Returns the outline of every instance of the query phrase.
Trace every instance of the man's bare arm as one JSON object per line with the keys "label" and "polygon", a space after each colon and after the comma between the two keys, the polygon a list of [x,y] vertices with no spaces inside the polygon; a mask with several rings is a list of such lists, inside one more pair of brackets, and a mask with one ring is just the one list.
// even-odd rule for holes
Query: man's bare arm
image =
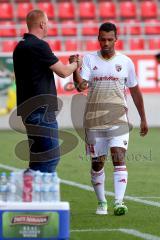
{"label": "man's bare arm", "polygon": [[79,73],[79,70],[75,70],[73,74],[73,79],[75,86],[77,90],[77,91],[81,92],[87,89],[88,87],[88,83],[84,78],[83,80]]}
{"label": "man's bare arm", "polygon": [[137,109],[141,119],[140,130],[140,134],[141,136],[145,136],[146,135],[148,131],[148,127],[146,119],[145,111],[144,107],[143,98],[138,85],[134,86],[136,87],[129,88],[130,90],[131,95],[133,99],[135,105]]}
{"label": "man's bare arm", "polygon": [[70,64],[66,65],[64,64],[60,61],[59,61],[56,63],[51,66],[50,65],[50,69],[54,72],[59,76],[63,78],[65,78],[69,76],[77,69],[78,65],[76,61]]}
{"label": "man's bare arm", "polygon": [[[77,68],[73,73],[73,78],[74,84],[77,90],[78,91],[80,92],[86,90],[88,87],[88,82],[86,80],[82,79],[82,78],[79,73],[79,68]],[[78,56],[80,55],[71,55],[69,58],[69,62],[72,63],[78,60],[78,64],[80,68],[82,64],[82,59]]]}

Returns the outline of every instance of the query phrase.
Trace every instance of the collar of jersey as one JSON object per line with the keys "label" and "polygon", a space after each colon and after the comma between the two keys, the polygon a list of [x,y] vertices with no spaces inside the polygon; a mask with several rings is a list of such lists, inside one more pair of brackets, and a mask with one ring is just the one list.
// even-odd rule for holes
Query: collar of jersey
{"label": "collar of jersey", "polygon": [[102,56],[100,51],[97,51],[97,54],[102,60],[107,61],[107,62],[112,60],[118,53],[116,51],[115,53],[111,58],[107,59],[103,58],[103,56]]}

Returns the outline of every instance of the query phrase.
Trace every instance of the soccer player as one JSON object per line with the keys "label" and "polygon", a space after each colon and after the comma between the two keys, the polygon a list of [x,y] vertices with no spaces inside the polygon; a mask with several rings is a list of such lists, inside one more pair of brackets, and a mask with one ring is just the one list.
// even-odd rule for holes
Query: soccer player
{"label": "soccer player", "polygon": [[[104,164],[109,148],[110,148],[114,169],[113,175],[114,181],[115,200],[114,205],[114,215],[123,215],[128,211],[127,207],[124,203],[123,200],[127,184],[127,180],[128,174],[125,161],[125,154],[128,146],[129,136],[129,125],[127,117],[127,106],[125,96],[125,88],[128,87],[136,107],[139,113],[141,121],[140,126],[140,135],[144,136],[147,134],[148,130],[143,101],[141,93],[137,82],[134,65],[130,58],[114,50],[117,37],[117,30],[115,25],[109,22],[101,24],[99,31],[98,40],[100,45],[100,49],[99,51],[86,54],[83,58],[83,63],[81,68],[76,70],[73,76],[76,87],[78,91],[82,91],[88,87],[88,91],[87,102],[84,117],[84,124],[86,136],[86,145],[87,151],[90,155],[92,160],[91,173],[91,181],[98,200],[98,206],[95,214],[107,214],[107,201],[104,188],[105,180]],[[76,56],[71,55],[69,60],[71,62],[76,61]]]}

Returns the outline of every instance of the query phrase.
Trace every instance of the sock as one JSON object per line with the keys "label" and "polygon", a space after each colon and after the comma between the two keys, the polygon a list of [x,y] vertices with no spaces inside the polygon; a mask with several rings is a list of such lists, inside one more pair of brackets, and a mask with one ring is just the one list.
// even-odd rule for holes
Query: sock
{"label": "sock", "polygon": [[103,169],[98,172],[97,172],[92,169],[91,172],[91,181],[97,197],[98,201],[106,202],[105,193],[104,185],[105,181],[105,177],[104,168]]}
{"label": "sock", "polygon": [[115,199],[115,203],[119,203],[120,201],[120,204],[123,200],[125,192],[127,185],[128,173],[125,165],[123,166],[115,166],[114,171],[114,183]]}

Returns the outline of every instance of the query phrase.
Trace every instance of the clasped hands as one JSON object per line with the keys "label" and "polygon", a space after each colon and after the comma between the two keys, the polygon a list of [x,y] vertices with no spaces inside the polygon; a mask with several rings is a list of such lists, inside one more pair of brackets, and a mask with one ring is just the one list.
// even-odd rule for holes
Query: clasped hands
{"label": "clasped hands", "polygon": [[71,63],[76,62],[77,64],[77,66],[78,68],[82,66],[82,58],[77,54],[75,55],[71,55],[69,58],[69,62]]}

